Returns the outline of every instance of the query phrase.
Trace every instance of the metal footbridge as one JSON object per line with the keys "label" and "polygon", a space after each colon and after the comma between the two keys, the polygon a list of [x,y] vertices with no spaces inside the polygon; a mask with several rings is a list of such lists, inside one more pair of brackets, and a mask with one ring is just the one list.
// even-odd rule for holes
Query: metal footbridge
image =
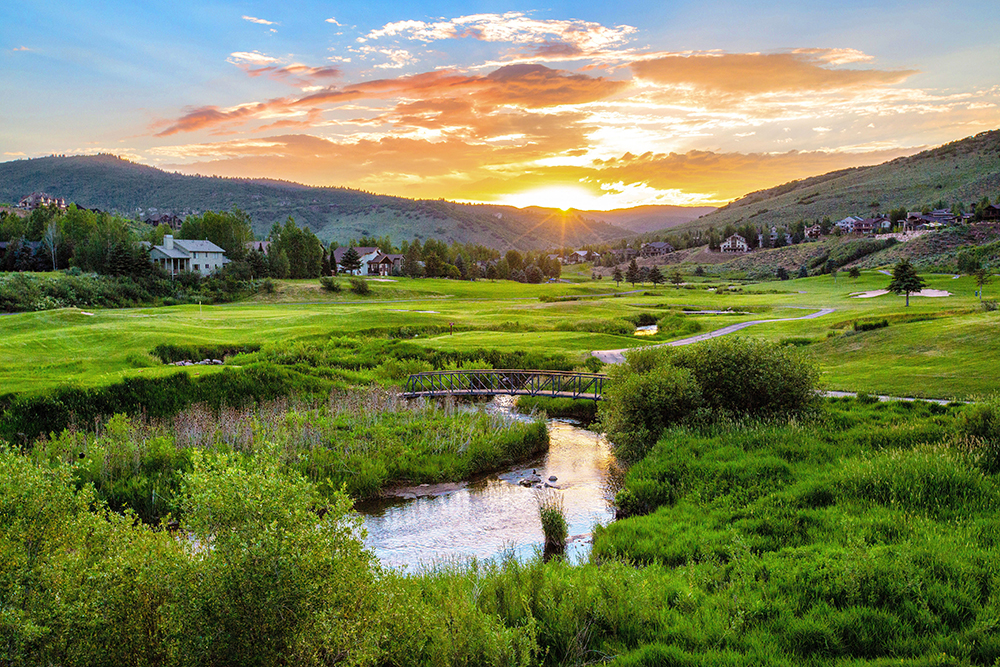
{"label": "metal footbridge", "polygon": [[403,396],[408,398],[419,397],[521,395],[597,400],[602,400],[603,385],[608,376],[601,374],[538,370],[461,370],[424,372],[410,375],[403,389]]}

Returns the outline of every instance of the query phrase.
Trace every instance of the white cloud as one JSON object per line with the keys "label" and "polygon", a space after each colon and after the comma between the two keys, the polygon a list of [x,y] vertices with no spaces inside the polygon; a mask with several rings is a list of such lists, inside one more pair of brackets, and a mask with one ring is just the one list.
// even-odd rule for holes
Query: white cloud
{"label": "white cloud", "polygon": [[342,27],[342,24],[337,21],[334,17],[332,17],[327,19],[326,18],[325,22],[330,23],[337,26]]}
{"label": "white cloud", "polygon": [[232,52],[226,62],[238,65],[242,64],[261,65],[268,65],[282,62],[280,59],[254,51],[252,52]]}
{"label": "white cloud", "polygon": [[278,23],[250,16],[244,15],[242,19],[256,24],[272,26],[270,25],[278,25]]}
{"label": "white cloud", "polygon": [[359,49],[360,52],[370,55],[381,55],[387,57],[390,61],[373,66],[378,69],[398,69],[417,62],[417,59],[409,52],[403,49],[380,48],[369,46],[364,46]]}
{"label": "white cloud", "polygon": [[522,12],[509,12],[502,14],[477,14],[434,22],[407,20],[390,23],[359,38],[360,42],[387,37],[400,37],[423,42],[469,37],[488,42],[503,42],[521,44],[555,44],[571,46],[585,52],[590,52],[620,44],[626,41],[638,29],[627,25],[607,27],[597,23],[578,20],[547,20],[535,19]]}

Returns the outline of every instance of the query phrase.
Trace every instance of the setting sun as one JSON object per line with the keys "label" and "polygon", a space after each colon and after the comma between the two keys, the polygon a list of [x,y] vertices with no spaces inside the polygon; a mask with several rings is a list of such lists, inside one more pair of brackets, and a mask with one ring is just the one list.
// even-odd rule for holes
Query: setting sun
{"label": "setting sun", "polygon": [[595,196],[582,187],[567,185],[553,185],[534,189],[518,193],[504,195],[497,203],[514,206],[520,208],[531,206],[539,206],[549,208],[556,208],[566,211],[570,209],[585,210],[597,210],[605,208],[602,204],[600,197]]}

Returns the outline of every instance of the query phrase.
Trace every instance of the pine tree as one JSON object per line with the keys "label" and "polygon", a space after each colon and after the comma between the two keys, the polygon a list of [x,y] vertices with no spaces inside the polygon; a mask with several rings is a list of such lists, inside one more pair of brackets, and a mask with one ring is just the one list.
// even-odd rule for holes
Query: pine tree
{"label": "pine tree", "polygon": [[634,286],[636,281],[639,280],[639,269],[635,259],[632,259],[627,269],[625,276],[626,280],[631,283],[634,288]]}
{"label": "pine tree", "polygon": [[361,266],[361,260],[360,256],[355,248],[351,247],[343,255],[339,264],[344,271],[352,275],[356,275],[356,272],[360,272]]}

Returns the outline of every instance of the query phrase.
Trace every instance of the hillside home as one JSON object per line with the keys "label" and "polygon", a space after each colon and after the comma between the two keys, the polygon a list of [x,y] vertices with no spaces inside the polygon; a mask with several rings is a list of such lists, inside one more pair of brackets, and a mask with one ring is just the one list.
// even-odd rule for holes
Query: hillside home
{"label": "hillside home", "polygon": [[856,224],[862,221],[862,218],[855,216],[849,216],[834,223],[837,228],[841,230],[842,233],[847,234],[854,233]]}
{"label": "hillside home", "polygon": [[983,221],[1000,221],[1000,207],[993,205],[988,205],[983,208],[982,217]]}
{"label": "hillside home", "polygon": [[720,246],[720,251],[724,253],[742,253],[749,252],[750,248],[745,238],[738,234],[734,234],[726,239]]}
{"label": "hillside home", "polygon": [[150,253],[150,260],[164,268],[171,277],[175,276],[184,271],[191,271],[206,276],[222,268],[231,261],[225,257],[223,249],[210,241],[204,240],[196,240],[176,239],[171,235],[164,235],[164,244],[152,246]]}
{"label": "hillside home", "polygon": [[174,231],[180,231],[183,221],[179,216],[168,213],[157,213],[145,218],[144,223],[154,227],[164,224],[168,226]]}
{"label": "hillside home", "polygon": [[641,246],[640,254],[644,257],[662,256],[675,251],[674,247],[669,242],[649,242],[651,243],[646,243]]}
{"label": "hillside home", "polygon": [[35,192],[23,198],[19,202],[18,207],[27,210],[33,210],[40,207],[53,206],[63,210],[67,209],[67,204],[63,198],[56,198],[43,192]]}
{"label": "hillside home", "polygon": [[819,224],[808,227],[804,230],[804,234],[805,238],[812,240],[816,240],[820,238],[822,234],[822,228]]}

